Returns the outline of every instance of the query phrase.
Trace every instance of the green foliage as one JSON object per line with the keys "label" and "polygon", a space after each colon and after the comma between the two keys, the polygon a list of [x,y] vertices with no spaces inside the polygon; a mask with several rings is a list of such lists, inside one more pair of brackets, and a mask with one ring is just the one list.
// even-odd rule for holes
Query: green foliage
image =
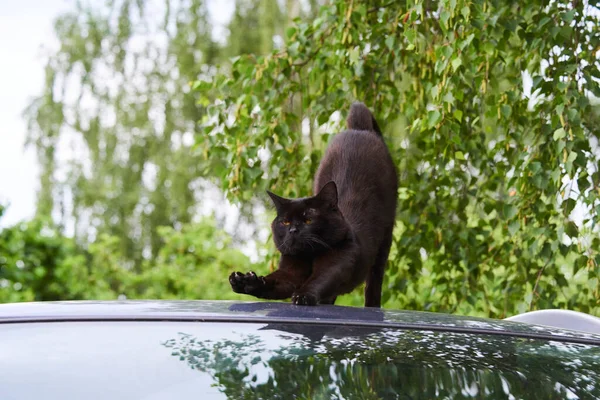
{"label": "green foliage", "polygon": [[159,229],[159,233],[165,244],[161,249],[156,260],[148,261],[144,264],[143,272],[135,279],[129,293],[133,293],[128,297],[147,298],[192,299],[200,298],[205,299],[221,299],[240,300],[246,297],[235,293],[231,290],[227,277],[231,271],[242,269],[254,269],[247,256],[234,248],[231,237],[221,230],[217,229],[215,219],[205,219],[200,222],[183,226],[181,230],[176,230],[170,227],[163,227]]}
{"label": "green foliage", "polygon": [[[244,54],[267,54],[273,49],[273,38],[276,33],[281,30],[281,13],[276,0],[236,0],[236,5],[235,10],[229,25],[230,35],[228,39],[228,45],[227,52],[230,57],[234,57]],[[238,29],[241,25],[245,29]]]}
{"label": "green foliage", "polygon": [[[197,121],[204,111],[196,105],[197,98],[189,89],[189,82],[206,72],[206,66],[215,62],[219,48],[212,38],[212,29],[204,2],[199,0],[189,2],[173,1],[153,3],[163,14],[159,16],[144,7],[144,2],[120,0],[93,6],[87,2],[78,2],[75,10],[60,16],[55,22],[55,32],[61,46],[59,51],[48,57],[44,93],[32,102],[25,114],[29,124],[29,141],[37,150],[42,168],[38,215],[47,216],[58,213],[63,224],[73,226],[77,239],[87,241],[104,234],[118,238],[121,253],[140,267],[142,250],[148,247],[156,257],[162,243],[156,227],[190,222],[195,212],[198,178],[203,167],[199,155],[190,149]],[[73,154],[58,154],[60,144],[73,147]]]}
{"label": "green foliage", "polygon": [[0,303],[19,301],[48,300],[58,298],[71,299],[72,291],[77,291],[77,287],[69,287],[59,278],[67,272],[70,278],[77,279],[78,271],[69,267],[73,266],[71,256],[76,248],[73,241],[62,237],[46,221],[35,220],[28,223],[19,224],[11,228],[6,228],[0,231]]}
{"label": "green foliage", "polygon": [[[213,218],[194,222],[198,215],[206,212],[202,199],[208,194],[220,201],[223,197],[207,183],[203,176],[211,167],[191,146],[205,108],[196,105],[199,96],[190,90],[190,82],[198,78],[211,79],[218,62],[227,63],[230,55],[244,52],[267,53],[273,48],[275,35],[282,33],[289,17],[303,15],[293,1],[281,6],[273,0],[239,0],[229,30],[230,38],[215,38],[205,1],[160,0],[147,2],[127,0],[99,2],[77,1],[73,10],[57,17],[54,28],[60,48],[47,54],[44,86],[25,112],[28,125],[28,142],[36,149],[41,168],[37,213],[33,221],[2,229],[0,247],[0,301],[79,299],[111,299],[119,296],[163,298],[242,298],[230,291],[227,276],[233,270],[251,269],[249,259],[236,249],[240,247],[240,237],[228,238]],[[310,0],[311,10],[315,10],[319,0]]]}
{"label": "green foliage", "polygon": [[[285,31],[286,46],[265,57],[241,56],[233,61],[231,74],[220,74],[211,81],[197,81],[194,88],[209,106],[196,144],[212,167],[210,173],[232,200],[247,201],[268,188],[289,196],[309,195],[312,177],[331,134],[342,128],[337,112],[347,110],[352,99],[362,100],[375,111],[400,171],[400,201],[395,239],[384,289],[385,306],[491,316],[505,316],[538,308],[559,307],[600,314],[598,206],[600,199],[600,175],[597,167],[598,119],[592,96],[600,96],[597,50],[600,43],[600,23],[585,3],[444,0],[440,1],[335,1],[321,8],[318,18],[308,21],[299,20]],[[531,93],[524,90],[523,72],[532,76]],[[579,203],[584,219],[575,224],[573,210]]]}
{"label": "green foliage", "polygon": [[132,262],[127,260],[121,251],[119,237],[102,235],[86,249],[79,245],[71,238],[65,237],[51,221],[38,219],[0,230],[0,302],[97,299],[95,300],[113,300],[123,296],[127,298],[182,299],[241,299],[241,296],[232,292],[226,277],[231,270],[254,268],[248,258],[238,250],[232,247],[231,239],[221,230],[217,228],[214,219],[207,218],[195,224],[185,225],[179,230],[164,227],[160,229],[160,234],[165,243],[156,259],[146,259],[140,269],[133,268]]}
{"label": "green foliage", "polygon": [[149,248],[153,257],[157,257],[163,243],[157,227],[189,223],[199,212],[198,201],[204,195],[203,176],[210,167],[203,162],[204,158],[191,148],[194,135],[199,132],[197,122],[205,113],[205,108],[196,105],[199,96],[190,90],[190,82],[200,78],[211,80],[218,63],[227,63],[230,56],[245,53],[268,53],[273,49],[274,37],[286,24],[280,19],[287,9],[274,0],[238,0],[229,28],[230,38],[213,38],[213,29],[205,0],[161,0],[146,2],[125,0],[99,2],[78,1],[73,10],[58,17],[53,28],[61,48],[47,56],[45,72],[46,79],[41,95],[34,99],[25,112],[28,125],[28,143],[36,148],[41,167],[40,188],[37,215],[45,217],[58,215],[62,225],[74,228],[76,238],[81,241],[93,241],[96,236],[107,235],[118,238],[121,254],[138,269],[143,261],[142,251]]}

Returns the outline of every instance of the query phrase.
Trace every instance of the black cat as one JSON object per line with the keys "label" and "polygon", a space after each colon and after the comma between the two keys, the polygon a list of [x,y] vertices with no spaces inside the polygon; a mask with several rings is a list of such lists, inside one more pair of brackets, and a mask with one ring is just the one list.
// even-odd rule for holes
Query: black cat
{"label": "black cat", "polygon": [[276,206],[277,215],[271,226],[275,243],[281,254],[279,269],[266,276],[258,276],[253,272],[245,273],[235,272],[230,275],[229,280],[234,291],[268,299],[283,299],[291,297],[295,305],[333,304],[337,296],[349,292],[366,280],[365,297],[365,306],[381,307],[381,292],[385,266],[391,245],[397,198],[397,176],[395,167],[376,121],[366,106],[361,103],[353,103],[347,121],[348,129],[334,137],[321,162],[315,177],[314,190],[318,194],[313,197],[297,199],[285,199],[267,191]]}

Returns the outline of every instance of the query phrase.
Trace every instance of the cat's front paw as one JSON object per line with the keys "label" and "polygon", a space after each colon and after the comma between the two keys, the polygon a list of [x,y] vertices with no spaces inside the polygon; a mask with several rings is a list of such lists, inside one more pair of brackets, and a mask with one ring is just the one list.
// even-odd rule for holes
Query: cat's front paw
{"label": "cat's front paw", "polygon": [[312,306],[317,305],[318,301],[318,300],[317,296],[311,293],[294,293],[291,298],[292,304],[299,305],[305,305]]}
{"label": "cat's front paw", "polygon": [[229,277],[229,281],[234,292],[238,293],[247,294],[252,294],[258,291],[266,285],[266,281],[264,277],[259,277],[252,271],[245,274],[240,272],[236,272],[232,273]]}

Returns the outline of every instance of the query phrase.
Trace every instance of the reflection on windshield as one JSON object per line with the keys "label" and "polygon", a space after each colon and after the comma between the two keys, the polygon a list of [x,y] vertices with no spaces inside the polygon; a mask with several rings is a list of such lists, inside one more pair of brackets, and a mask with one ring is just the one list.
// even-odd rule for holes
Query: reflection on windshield
{"label": "reflection on windshield", "polygon": [[184,333],[163,343],[173,355],[193,369],[208,373],[214,380],[217,387],[229,398],[303,398],[310,399],[361,398],[368,399],[391,398],[424,399],[448,397],[453,398],[600,398],[600,370],[600,347],[494,336],[372,328],[366,329],[335,326],[319,326],[300,324],[270,324],[261,329],[277,331],[277,343],[265,341],[266,336],[231,333],[231,337],[219,341],[203,340]]}

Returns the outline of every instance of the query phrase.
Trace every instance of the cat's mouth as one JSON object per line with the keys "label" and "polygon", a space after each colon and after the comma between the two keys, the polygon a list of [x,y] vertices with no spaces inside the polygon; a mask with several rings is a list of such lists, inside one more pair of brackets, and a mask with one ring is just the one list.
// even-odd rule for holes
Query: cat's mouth
{"label": "cat's mouth", "polygon": [[295,237],[291,237],[286,240],[281,246],[280,250],[283,254],[294,255],[300,252],[302,246],[298,246],[298,239]]}

